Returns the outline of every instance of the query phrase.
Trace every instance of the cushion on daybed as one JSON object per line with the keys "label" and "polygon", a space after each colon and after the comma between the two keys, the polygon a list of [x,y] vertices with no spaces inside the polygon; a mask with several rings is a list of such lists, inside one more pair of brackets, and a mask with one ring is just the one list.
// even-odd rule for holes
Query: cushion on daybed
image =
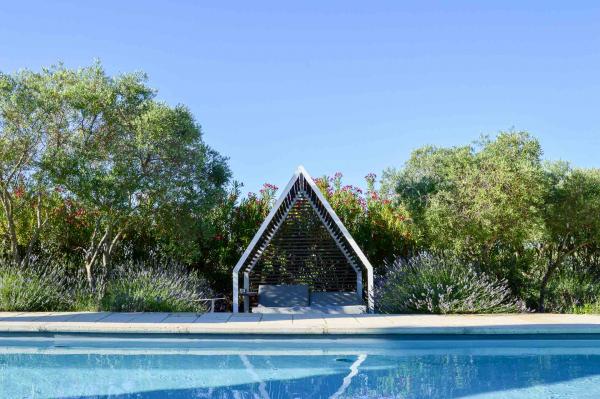
{"label": "cushion on daybed", "polygon": [[258,292],[258,300],[259,306],[270,307],[300,307],[309,306],[309,287],[306,285],[259,285]]}
{"label": "cushion on daybed", "polygon": [[363,301],[357,296],[356,292],[312,292],[310,298],[310,306],[324,306],[328,307],[335,306],[342,306],[363,305]]}
{"label": "cushion on daybed", "polygon": [[362,305],[342,306],[321,306],[317,305],[304,307],[267,307],[258,305],[260,306],[251,308],[253,313],[270,314],[360,314],[367,313],[366,306]]}

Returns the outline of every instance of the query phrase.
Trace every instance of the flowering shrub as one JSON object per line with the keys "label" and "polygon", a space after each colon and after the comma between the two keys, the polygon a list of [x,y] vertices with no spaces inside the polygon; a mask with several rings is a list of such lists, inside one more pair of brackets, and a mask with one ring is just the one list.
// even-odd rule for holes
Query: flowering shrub
{"label": "flowering shrub", "polygon": [[268,183],[257,193],[250,193],[245,197],[241,199],[240,187],[235,185],[230,193],[216,209],[210,219],[212,223],[203,230],[204,236],[199,240],[200,250],[202,257],[195,266],[209,281],[215,291],[221,293],[231,293],[231,270],[247,246],[272,207],[278,187]]}
{"label": "flowering shrub", "polygon": [[342,174],[338,171],[334,176],[315,179],[317,185],[342,221],[376,269],[380,269],[385,262],[393,261],[395,256],[407,256],[412,252],[414,244],[412,237],[412,222],[407,211],[404,207],[393,204],[390,200],[379,195],[375,188],[376,175],[372,173],[365,176],[368,191],[349,185],[342,185]]}
{"label": "flowering shrub", "polygon": [[152,311],[175,312],[204,312],[207,308],[207,303],[201,300],[212,297],[212,293],[206,281],[196,272],[189,272],[182,266],[174,262],[157,260],[153,260],[146,262],[139,262],[129,261],[119,265],[109,277],[100,306],[102,310],[117,311]]}
{"label": "flowering shrub", "polygon": [[0,311],[36,311],[69,310],[70,305],[66,287],[68,283],[63,269],[54,264],[41,264],[37,258],[30,258],[27,267],[19,266],[3,260],[0,265]]}
{"label": "flowering shrub", "polygon": [[427,254],[421,254],[406,261],[399,259],[389,266],[387,273],[379,278],[376,296],[376,302],[380,312],[387,313],[431,313],[440,314],[501,313],[515,312],[527,310],[522,302],[513,298],[505,280],[499,280],[476,270],[472,265],[465,265],[451,258],[444,258]]}

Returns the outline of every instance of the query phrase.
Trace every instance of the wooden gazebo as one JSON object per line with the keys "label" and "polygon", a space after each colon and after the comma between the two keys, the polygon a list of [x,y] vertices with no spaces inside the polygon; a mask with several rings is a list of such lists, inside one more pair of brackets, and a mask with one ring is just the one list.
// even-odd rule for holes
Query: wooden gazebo
{"label": "wooden gazebo", "polygon": [[[369,312],[373,312],[373,273],[372,266],[333,210],[313,180],[303,167],[299,166],[272,209],[258,230],[233,270],[233,312],[239,312],[239,297],[243,298],[245,311],[249,311],[249,292],[258,292],[259,286],[267,284],[272,285],[300,284],[308,286],[313,293],[355,293],[359,300],[366,304]],[[239,282],[240,272],[243,277],[243,287],[240,291]]]}

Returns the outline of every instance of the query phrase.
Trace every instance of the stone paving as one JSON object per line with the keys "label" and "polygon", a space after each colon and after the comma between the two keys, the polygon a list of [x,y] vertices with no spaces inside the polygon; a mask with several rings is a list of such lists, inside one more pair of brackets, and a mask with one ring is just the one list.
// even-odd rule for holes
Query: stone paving
{"label": "stone paving", "polygon": [[224,313],[154,313],[72,312],[63,313],[49,312],[0,312],[0,333],[22,332],[71,333],[169,333],[192,334],[409,334],[513,334],[600,333],[600,315],[519,314],[495,315],[358,315],[311,315]]}

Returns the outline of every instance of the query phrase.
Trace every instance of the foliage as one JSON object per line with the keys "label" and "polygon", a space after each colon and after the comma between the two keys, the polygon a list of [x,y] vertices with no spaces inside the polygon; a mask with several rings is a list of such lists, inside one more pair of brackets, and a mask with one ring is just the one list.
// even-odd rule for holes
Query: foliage
{"label": "foliage", "polygon": [[574,305],[571,309],[567,309],[566,312],[568,312],[578,314],[600,314],[600,301],[595,301],[597,302],[590,303],[586,303],[582,305]]}
{"label": "foliage", "polygon": [[528,263],[520,263],[525,257],[522,244],[536,234],[539,225],[538,212],[543,197],[543,171],[540,159],[541,150],[538,142],[526,133],[502,133],[494,140],[484,138],[473,146],[450,148],[425,147],[414,152],[404,169],[395,172],[388,171],[387,176],[393,178],[399,204],[406,204],[417,225],[419,243],[422,249],[451,251],[454,255],[469,261],[475,261],[487,271],[508,280],[511,287],[515,288],[522,285],[523,269]]}
{"label": "foliage", "polygon": [[315,179],[317,185],[341,220],[370,260],[378,268],[388,261],[393,260],[395,256],[407,256],[413,250],[413,225],[407,210],[402,205],[394,204],[390,200],[381,196],[375,188],[376,175],[371,173],[365,177],[367,184],[367,191],[350,185],[342,185],[342,174],[338,172],[334,176]]}
{"label": "foliage", "polygon": [[553,312],[567,312],[584,307],[588,307],[600,300],[600,281],[589,273],[579,271],[571,265],[568,269],[562,271],[551,280],[547,288],[549,294],[546,309]]}
{"label": "foliage", "polygon": [[[510,288],[532,306],[544,311],[548,285],[554,274],[566,265],[570,258],[592,253],[600,242],[600,205],[600,171],[593,169],[575,169],[564,163],[542,163],[541,158],[542,151],[538,141],[525,132],[504,132],[493,139],[486,137],[474,145],[450,148],[425,147],[415,151],[402,170],[386,170],[382,186],[385,194],[399,206],[407,208],[414,222],[417,247],[423,250],[448,252],[467,263],[476,263],[486,273],[508,281]],[[588,275],[593,272],[593,262],[579,271]]]}
{"label": "foliage", "polygon": [[[143,72],[109,76],[99,63],[76,70],[57,65],[37,72],[26,70],[11,74],[0,73],[0,250],[3,306],[28,310],[57,308],[94,310],[105,306],[161,307],[148,299],[157,295],[162,298],[168,288],[152,290],[148,278],[163,278],[178,287],[182,266],[160,272],[152,265],[154,252],[192,270],[193,279],[203,278],[219,293],[231,292],[231,270],[274,204],[278,188],[267,183],[259,193],[242,197],[239,183],[228,184],[231,176],[226,159],[205,144],[200,127],[186,106],[171,106],[159,101]],[[415,150],[402,168],[385,170],[378,189],[375,174],[366,175],[366,189],[342,184],[342,173],[314,180],[380,275],[387,274],[385,266],[399,257],[407,259],[420,252],[443,253],[449,268],[430,267],[432,281],[438,278],[459,279],[443,299],[458,294],[478,276],[502,293],[506,285],[514,295],[540,311],[593,311],[599,301],[597,289],[600,273],[600,169],[572,167],[564,162],[543,162],[540,142],[526,132],[509,131],[462,146],[448,148],[428,146]],[[431,290],[431,309],[462,307],[441,302],[442,294]],[[127,275],[123,264],[136,265]],[[180,307],[184,304],[169,298],[171,305]],[[122,282],[116,275],[132,277]]]}
{"label": "foliage", "polygon": [[63,270],[57,264],[43,263],[34,258],[29,260],[27,267],[16,265],[10,261],[3,261],[0,265],[0,311],[46,311],[69,310],[70,306],[70,296],[65,289],[68,282]]}
{"label": "foliage", "polygon": [[504,313],[521,311],[525,309],[523,304],[513,298],[505,280],[500,280],[479,271],[473,265],[465,265],[455,259],[425,254],[420,254],[406,261],[399,259],[394,262],[380,281],[377,293],[376,304],[381,312],[392,313],[433,313],[438,314],[461,313]]}
{"label": "foliage", "polygon": [[49,139],[47,127],[49,120],[47,104],[41,99],[34,79],[26,72],[21,72],[12,76],[0,73],[0,203],[2,212],[0,216],[1,225],[0,229],[8,242],[9,253],[14,263],[19,264],[30,259],[34,247],[43,229],[48,223],[49,215],[45,200],[51,196],[48,185],[39,169],[40,163],[45,151],[44,143]]}
{"label": "foliage", "polygon": [[24,71],[11,75],[0,75],[0,194],[2,231],[10,244],[8,250],[16,264],[27,258],[37,245],[53,246],[82,257],[90,287],[94,291],[97,267],[109,268],[117,249],[137,238],[143,237],[142,249],[159,245],[165,252],[182,257],[188,262],[200,256],[195,240],[211,223],[208,216],[224,195],[230,173],[224,158],[205,144],[199,127],[188,109],[180,105],[171,107],[156,100],[156,92],[147,86],[145,74],[137,73],[109,77],[99,63],[73,71],[60,65],[37,72]]}
{"label": "foliage", "polygon": [[540,261],[544,263],[541,277],[538,309],[544,312],[545,306],[546,290],[552,276],[567,264],[569,258],[590,248],[598,248],[600,244],[600,182],[600,170],[594,169],[587,170],[570,168],[565,163],[559,163],[548,166],[547,176],[548,182],[544,205],[541,211],[544,223],[544,227],[541,238],[535,243]]}
{"label": "foliage", "polygon": [[199,240],[203,256],[196,266],[209,280],[216,292],[231,292],[231,272],[233,267],[237,262],[272,207],[278,187],[271,184],[265,183],[258,194],[250,193],[245,197],[241,197],[239,184],[234,184],[228,196],[224,197],[220,205],[215,207],[211,219],[212,223],[209,229],[205,230],[201,239]]}
{"label": "foliage", "polygon": [[138,262],[130,261],[117,266],[110,277],[100,304],[102,310],[117,311],[177,312],[204,312],[207,308],[207,304],[203,299],[209,298],[213,295],[205,280],[196,272],[188,272],[182,265],[169,261],[155,260],[147,262]]}

